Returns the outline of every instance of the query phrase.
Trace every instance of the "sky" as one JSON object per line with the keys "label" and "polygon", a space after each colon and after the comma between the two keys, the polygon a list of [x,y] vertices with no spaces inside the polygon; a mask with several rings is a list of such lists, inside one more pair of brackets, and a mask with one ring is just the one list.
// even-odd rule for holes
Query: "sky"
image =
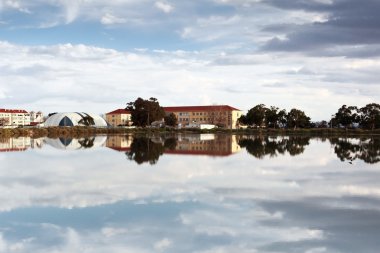
{"label": "sky", "polygon": [[342,104],[361,106],[380,101],[380,86],[378,81],[380,49],[380,0],[196,0],[190,1],[162,0],[0,0],[0,108],[38,110],[48,113],[53,112],[82,111],[101,114],[120,108],[139,97],[146,98],[155,97],[164,106],[227,104],[245,111],[258,104],[271,105],[286,109],[297,108],[302,110],[315,121],[329,120]]}

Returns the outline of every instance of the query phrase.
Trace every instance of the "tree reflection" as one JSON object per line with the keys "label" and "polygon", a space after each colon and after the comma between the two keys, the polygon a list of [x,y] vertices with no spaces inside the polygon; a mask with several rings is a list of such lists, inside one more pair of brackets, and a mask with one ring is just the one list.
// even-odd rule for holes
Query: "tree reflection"
{"label": "tree reflection", "polygon": [[81,146],[81,147],[86,148],[92,148],[94,145],[95,138],[93,137],[94,138],[89,138],[79,139],[78,142]]}
{"label": "tree reflection", "polygon": [[334,145],[334,150],[338,158],[342,161],[353,161],[357,159],[364,161],[365,163],[374,164],[380,162],[380,138],[364,138],[358,139],[336,138],[331,138],[330,141],[331,144]]}
{"label": "tree reflection", "polygon": [[137,137],[133,139],[133,140],[130,147],[130,151],[126,152],[126,154],[129,160],[132,160],[139,164],[141,164],[145,162],[149,162],[151,165],[156,164],[159,159],[159,157],[163,154],[164,150],[164,147],[162,143],[158,142],[153,142],[150,138],[144,137]]}
{"label": "tree reflection", "polygon": [[276,138],[265,136],[266,137],[258,136],[252,136],[252,137],[240,139],[238,143],[242,148],[246,148],[247,152],[257,158],[261,159],[265,157],[265,156],[274,157],[280,154],[284,154],[287,152],[292,156],[298,155],[304,152],[305,146],[309,145],[310,137],[304,137],[300,136],[284,138]]}

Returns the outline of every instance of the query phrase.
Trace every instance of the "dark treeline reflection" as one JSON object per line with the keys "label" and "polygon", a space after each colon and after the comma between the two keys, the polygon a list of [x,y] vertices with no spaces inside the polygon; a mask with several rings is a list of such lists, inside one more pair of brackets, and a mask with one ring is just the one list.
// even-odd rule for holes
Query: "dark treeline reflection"
{"label": "dark treeline reflection", "polygon": [[133,139],[130,148],[130,150],[126,152],[126,154],[129,160],[132,160],[139,164],[146,162],[148,162],[153,165],[158,161],[160,156],[162,156],[165,150],[172,150],[176,148],[177,142],[176,138],[169,138],[165,139],[164,144],[161,142],[155,140],[147,137],[137,137]]}
{"label": "dark treeline reflection", "polygon": [[238,143],[241,147],[246,149],[248,153],[259,159],[266,157],[264,156],[274,157],[278,155],[287,153],[293,156],[298,155],[303,153],[305,149],[305,146],[309,145],[310,137],[303,137],[299,136],[293,137],[283,137],[279,138],[266,136],[252,136],[247,138],[243,138],[238,141]]}
{"label": "dark treeline reflection", "polygon": [[361,160],[367,163],[374,164],[380,162],[380,138],[362,138],[358,139],[336,138],[330,138],[330,143],[334,146],[334,150],[338,158],[342,161],[353,161],[357,159]]}
{"label": "dark treeline reflection", "polygon": [[[245,148],[249,154],[257,158],[261,159],[266,156],[270,157],[274,157],[278,155],[287,153],[292,156],[301,155],[305,150],[306,146],[308,146],[310,141],[310,137],[301,136],[281,137],[257,136],[247,136],[239,139],[238,143],[241,148]],[[328,138],[338,158],[342,161],[347,161],[351,162],[357,159],[361,160],[367,163],[374,164],[380,162],[380,138]],[[324,141],[326,141],[326,138],[315,138]]]}

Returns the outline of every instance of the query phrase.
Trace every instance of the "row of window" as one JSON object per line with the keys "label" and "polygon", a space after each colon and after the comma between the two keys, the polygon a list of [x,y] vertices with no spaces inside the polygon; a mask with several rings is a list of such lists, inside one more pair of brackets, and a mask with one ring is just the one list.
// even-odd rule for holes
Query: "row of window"
{"label": "row of window", "polygon": [[[210,115],[227,115],[227,112],[192,112],[193,117],[194,116],[196,116],[205,115],[203,116]],[[188,112],[179,112],[179,116],[188,116],[191,114]]]}
{"label": "row of window", "polygon": [[[191,120],[194,121],[211,121],[211,118],[192,118]],[[179,122],[189,122],[190,120],[189,118],[179,118]]]}

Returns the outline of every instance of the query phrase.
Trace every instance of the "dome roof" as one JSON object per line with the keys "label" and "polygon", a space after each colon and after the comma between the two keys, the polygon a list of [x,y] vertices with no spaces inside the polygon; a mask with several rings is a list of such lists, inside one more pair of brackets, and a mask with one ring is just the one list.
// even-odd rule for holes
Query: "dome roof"
{"label": "dome roof", "polygon": [[105,127],[108,125],[106,121],[98,115],[94,114],[87,113],[81,112],[71,112],[67,113],[56,113],[52,115],[45,121],[44,126],[48,126],[46,127],[53,126],[86,126]]}

